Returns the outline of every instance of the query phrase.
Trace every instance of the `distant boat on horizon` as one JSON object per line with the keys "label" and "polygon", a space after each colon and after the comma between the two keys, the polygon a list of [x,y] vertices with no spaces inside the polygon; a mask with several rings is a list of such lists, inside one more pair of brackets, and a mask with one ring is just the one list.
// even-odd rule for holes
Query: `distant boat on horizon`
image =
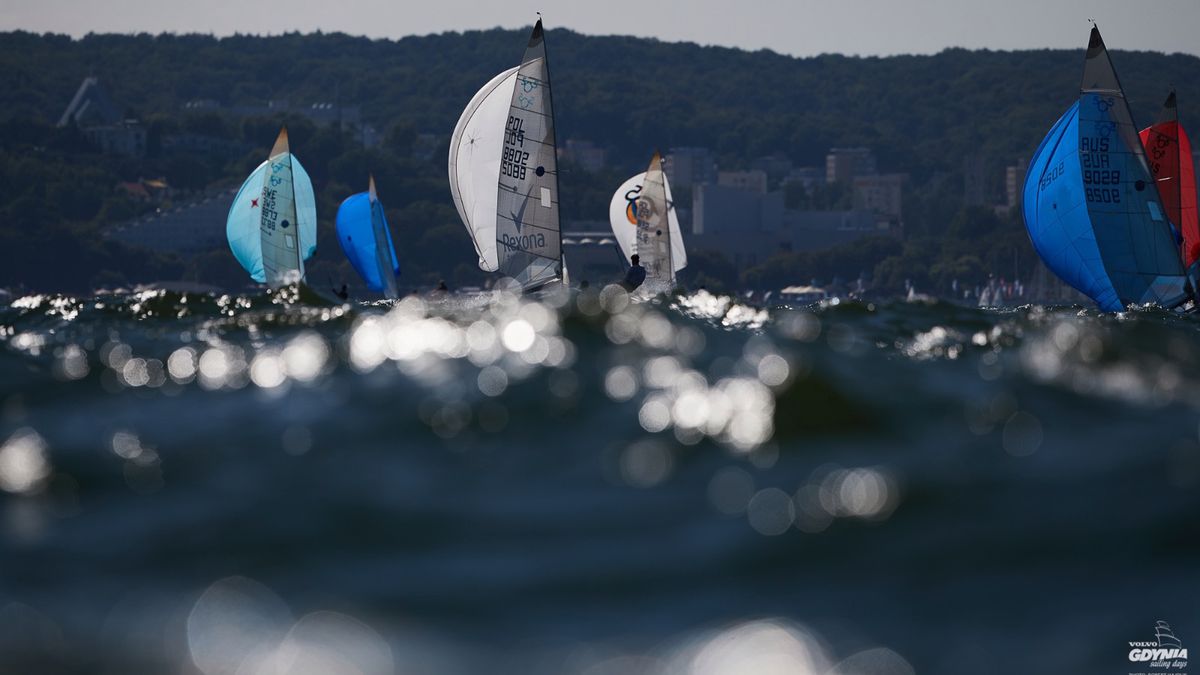
{"label": "distant boat on horizon", "polygon": [[661,154],[655,151],[647,171],[631,177],[618,188],[610,202],[609,217],[614,236],[628,265],[631,255],[638,254],[639,262],[646,270],[645,286],[655,291],[670,291],[676,287],[676,273],[687,266],[687,256],[669,182],[663,169]]}
{"label": "distant boat on horizon", "polygon": [[393,242],[382,204],[377,195],[375,182],[372,174],[369,178],[368,190],[346,198],[339,207],[336,218],[336,230],[343,252],[370,290],[383,293],[387,299],[399,299],[397,279],[400,269]]}
{"label": "distant boat on horizon", "polygon": [[499,74],[481,88],[467,105],[453,132],[449,150],[449,181],[454,204],[472,239],[482,270],[501,273],[517,281],[525,291],[533,291],[555,281],[565,281],[566,273],[562,250],[555,132],[550,77],[541,19],[534,25],[521,64]]}
{"label": "distant boat on horizon", "polygon": [[273,289],[304,282],[304,262],[315,253],[317,241],[317,221],[314,191],[310,177],[290,151],[287,128],[283,126],[267,159],[252,172],[239,189],[230,207],[226,225],[227,238],[234,256],[255,282],[266,283]]}
{"label": "distant boat on horizon", "polygon": [[1024,187],[1023,218],[1036,252],[1057,276],[1092,299],[1104,311],[1122,311],[1131,305],[1154,304],[1170,310],[1187,302],[1194,295],[1180,256],[1180,251],[1150,169],[1125,96],[1097,26],[1092,26],[1078,99],[1054,125],[1033,156]]}

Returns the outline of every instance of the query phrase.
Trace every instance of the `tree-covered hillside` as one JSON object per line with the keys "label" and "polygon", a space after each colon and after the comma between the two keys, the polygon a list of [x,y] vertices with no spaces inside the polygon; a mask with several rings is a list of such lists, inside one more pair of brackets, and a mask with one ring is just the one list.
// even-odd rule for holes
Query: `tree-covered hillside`
{"label": "tree-covered hillside", "polygon": [[[295,104],[326,100],[361,106],[364,120],[386,134],[381,147],[364,152],[353,138],[294,119],[297,150],[317,183],[326,235],[317,258],[340,266],[327,225],[340,198],[361,188],[367,170],[375,171],[397,233],[402,263],[418,283],[442,274],[463,283],[472,279],[470,246],[451,205],[445,177],[444,147],[464,104],[490,76],[518,62],[526,33],[496,30],[383,40],[325,34],[219,38],[197,35],[91,35],[81,39],[24,33],[0,33],[0,285],[88,287],[104,269],[130,281],[169,276],[185,264],[155,259],[142,268],[127,253],[91,240],[90,231],[145,208],[113,192],[116,182],[163,174],[177,187],[197,189],[211,183],[236,184],[271,144],[275,120],[241,120],[220,113],[188,114],[184,102],[206,98],[231,106],[285,99]],[[937,284],[932,268],[952,269],[962,255],[978,257],[966,274],[987,275],[989,248],[1026,246],[1018,222],[962,208],[963,157],[981,155],[996,168],[1029,156],[1047,129],[1076,96],[1087,26],[1079,26],[1080,50],[1007,52],[948,50],[936,55],[863,58],[827,55],[802,60],[776,54],[550,30],[548,36],[559,138],[588,139],[607,149],[616,168],[602,177],[564,171],[565,217],[600,220],[615,179],[643,165],[650,149],[689,145],[713,147],[723,168],[739,168],[758,156],[781,152],[799,165],[821,165],[829,147],[863,145],[875,150],[881,171],[909,173],[905,247],[918,257],[875,245],[869,249],[892,259],[879,275],[882,259],[863,261],[884,286],[906,276]],[[155,134],[187,130],[232,138],[252,149],[234,158],[173,156],[153,150],[143,160],[100,156],[70,132],[52,128],[84,77],[98,76],[112,95]],[[1170,85],[1178,89],[1185,123],[1200,105],[1200,60],[1190,56],[1114,51],[1113,57],[1139,121],[1150,122]],[[79,258],[72,277],[40,274],[34,262],[50,239]],[[176,274],[226,283],[237,271],[215,268],[230,262],[214,254],[209,267],[195,265]],[[441,146],[426,158],[412,154],[415,134],[436,134]],[[775,278],[762,271],[729,284]],[[795,270],[797,280],[815,276],[822,270]],[[973,245],[949,242],[967,232]],[[999,193],[1001,176],[994,171],[992,191]],[[805,265],[804,256],[793,256],[788,265]],[[1014,255],[1001,255],[1010,274]]]}

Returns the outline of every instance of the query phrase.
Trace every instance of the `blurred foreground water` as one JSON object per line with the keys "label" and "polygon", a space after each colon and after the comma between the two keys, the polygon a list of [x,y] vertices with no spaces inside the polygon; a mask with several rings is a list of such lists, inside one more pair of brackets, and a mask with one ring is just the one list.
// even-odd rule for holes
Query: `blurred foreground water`
{"label": "blurred foreground water", "polygon": [[968,309],[942,304],[828,304],[805,308],[755,308],[705,293],[643,301],[612,287],[598,292],[407,299],[395,305],[299,306],[277,298],[148,293],[87,299],[30,295],[0,308],[0,672],[372,675],[376,673],[831,674],[1130,672],[1128,641],[1153,639],[1154,621],[1169,620],[1185,646],[1199,634],[1200,494],[1200,333],[1195,319],[1153,311],[1108,315],[1075,308]]}

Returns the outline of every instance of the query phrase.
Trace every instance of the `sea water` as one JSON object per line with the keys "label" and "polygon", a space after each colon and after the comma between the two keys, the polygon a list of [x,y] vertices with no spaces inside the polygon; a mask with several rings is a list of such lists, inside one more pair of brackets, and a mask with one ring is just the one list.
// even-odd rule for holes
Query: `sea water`
{"label": "sea water", "polygon": [[637,299],[611,287],[524,297],[502,292],[332,306],[301,305],[285,295],[219,296],[154,292],[86,298],[36,294],[0,303],[0,671],[19,673],[371,674],[376,673],[842,673],[1129,672],[1128,641],[1153,639],[1155,621],[1170,621],[1184,646],[1199,633],[1200,337],[1195,319],[1149,310],[1112,315],[1075,307],[984,310],[946,304],[837,302],[804,307],[757,307],[705,292]]}

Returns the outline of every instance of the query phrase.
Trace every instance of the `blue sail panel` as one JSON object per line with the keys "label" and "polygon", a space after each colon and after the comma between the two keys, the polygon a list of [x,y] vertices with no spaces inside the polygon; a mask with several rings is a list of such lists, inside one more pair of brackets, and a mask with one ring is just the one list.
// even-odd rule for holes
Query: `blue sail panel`
{"label": "blue sail panel", "polygon": [[[268,161],[264,161],[250,175],[242,185],[233,201],[227,218],[226,231],[230,248],[238,262],[250,275],[255,282],[266,283],[266,278],[262,255],[261,212],[260,205]],[[310,259],[315,252],[317,243],[317,219],[314,192],[311,179],[293,154],[291,159],[301,251],[304,260]]]}
{"label": "blue sail panel", "polygon": [[[385,281],[381,276],[376,254],[376,240],[372,222],[372,205],[367,191],[353,195],[344,200],[337,213],[336,224],[338,240],[346,257],[371,290],[382,293],[385,289]],[[388,258],[391,262],[392,273],[398,277],[400,269],[390,231],[380,203],[376,200],[377,207],[375,217],[381,220],[388,247]]]}
{"label": "blue sail panel", "polygon": [[1049,268],[1067,283],[1094,300],[1100,308],[1109,311],[1122,311],[1124,307],[1105,268],[1087,206],[1078,149],[1080,104],[1076,102],[1054,125],[1033,156],[1027,175],[1024,190],[1024,220],[1035,249]]}
{"label": "blue sail panel", "polygon": [[1187,298],[1186,279],[1177,244],[1144,155],[1142,147],[1124,99],[1107,91],[1083,92],[1079,103],[1078,160],[1082,173],[1082,189],[1105,268],[1122,305],[1152,303],[1171,308]]}

